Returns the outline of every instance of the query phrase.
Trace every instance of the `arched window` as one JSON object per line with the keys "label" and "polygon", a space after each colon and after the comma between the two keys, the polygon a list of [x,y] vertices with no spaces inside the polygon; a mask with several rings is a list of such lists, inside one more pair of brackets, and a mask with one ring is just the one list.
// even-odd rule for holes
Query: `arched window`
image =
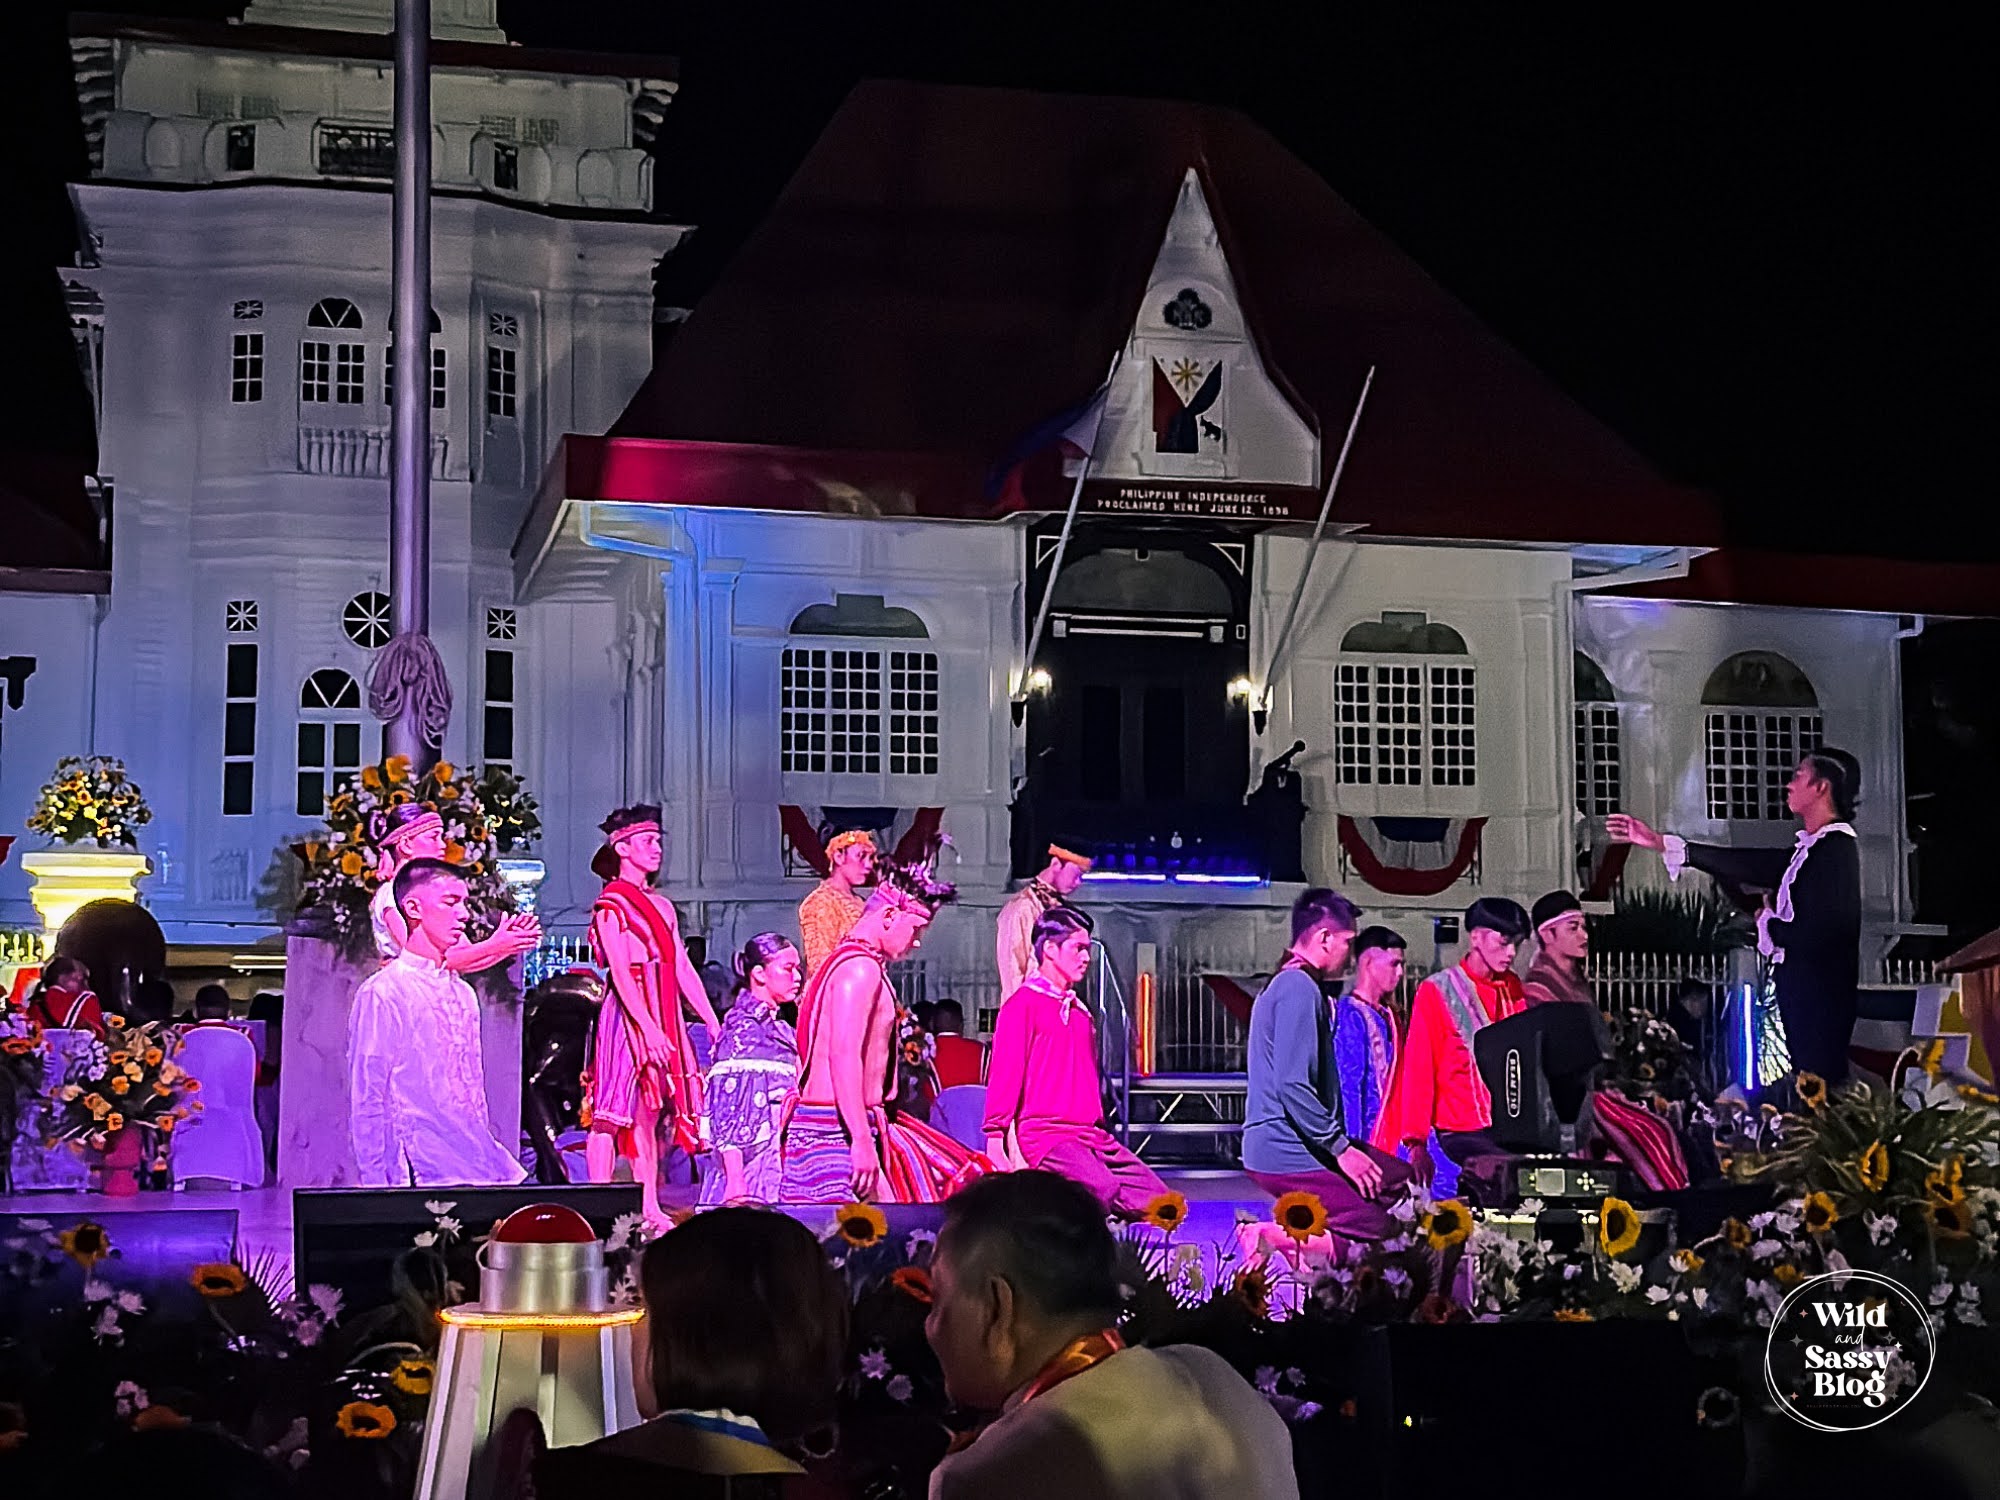
{"label": "arched window", "polygon": [[[430,350],[430,386],[431,406],[433,410],[445,410],[447,403],[447,356],[444,348],[434,344]],[[396,327],[393,313],[390,320],[391,343],[383,349],[383,405],[393,406],[394,373],[393,335]],[[429,315],[429,332],[435,338],[442,334],[441,320],[433,308]]]}
{"label": "arched window", "polygon": [[308,336],[300,343],[300,401],[307,404],[360,404],[365,398],[365,345],[331,336],[334,331],[362,329],[363,319],[356,305],[344,298],[325,298],[315,304],[307,317]]}
{"label": "arched window", "polygon": [[305,817],[322,817],[329,792],[342,777],[358,771],[361,765],[362,697],[354,676],[337,668],[324,668],[311,673],[301,687],[297,731],[297,793],[294,811]]}
{"label": "arched window", "polygon": [[[936,652],[895,647],[801,644],[784,649],[781,670],[781,771],[790,774],[881,774],[885,766],[890,776],[933,776],[938,774],[940,739],[940,670]],[[841,595],[830,605],[812,605],[792,620],[791,635],[802,636],[922,640],[929,636],[922,619],[907,609],[886,607],[881,596]]]}
{"label": "arched window", "polygon": [[1575,760],[1577,811],[1587,817],[1604,817],[1619,811],[1622,803],[1622,757],[1620,711],[1613,688],[1602,668],[1580,651],[1574,655]]}
{"label": "arched window", "polygon": [[1788,817],[1784,790],[1801,755],[1820,746],[1823,740],[1823,722],[1814,688],[1802,670],[1782,655],[1764,650],[1735,653],[1717,666],[1704,685],[1706,806],[1709,818],[1734,821],[1782,821]]}
{"label": "arched window", "polygon": [[1335,710],[1338,781],[1346,785],[1471,787],[1476,784],[1476,671],[1462,635],[1418,612],[1386,612],[1377,620],[1358,623],[1345,634],[1336,674]]}

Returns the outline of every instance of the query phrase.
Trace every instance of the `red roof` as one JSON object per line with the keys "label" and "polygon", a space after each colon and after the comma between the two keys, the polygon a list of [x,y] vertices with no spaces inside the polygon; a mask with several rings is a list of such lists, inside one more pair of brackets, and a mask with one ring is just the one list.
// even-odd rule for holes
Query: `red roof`
{"label": "red roof", "polygon": [[[779,449],[837,491],[844,453],[868,454],[874,483],[907,495],[913,514],[993,515],[983,480],[1022,434],[1090,394],[1131,329],[1186,170],[1199,171],[1248,315],[1271,373],[1316,422],[1327,447],[1337,443],[1368,366],[1381,367],[1336,507],[1339,519],[1385,535],[1529,542],[1709,546],[1720,542],[1720,519],[1710,498],[1671,484],[1492,333],[1267,133],[1236,112],[1178,103],[871,81],[848,97],[774,207],[673,340],[587,469],[633,477],[650,467],[687,485],[688,465],[657,444],[745,445],[744,463],[765,466]],[[634,498],[684,504],[741,503],[703,483]],[[1027,485],[1029,504],[1060,507],[1067,493],[1051,464]],[[884,480],[883,465],[899,454],[912,466],[906,483]],[[704,445],[693,467],[713,471],[718,452]],[[594,489],[569,490],[573,498],[613,498]]]}

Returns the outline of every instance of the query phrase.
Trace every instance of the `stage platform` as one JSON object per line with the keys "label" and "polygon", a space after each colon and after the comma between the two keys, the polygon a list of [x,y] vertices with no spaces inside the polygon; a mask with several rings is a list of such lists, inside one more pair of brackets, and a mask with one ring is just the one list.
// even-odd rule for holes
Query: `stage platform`
{"label": "stage platform", "polygon": [[[104,1223],[116,1236],[117,1219],[195,1211],[233,1214],[236,1256],[273,1290],[290,1290],[294,1249],[293,1196],[289,1187],[236,1190],[145,1191],[131,1198],[113,1198],[97,1193],[34,1192],[0,1195],[0,1240],[14,1233],[13,1218],[42,1218],[61,1228],[85,1218]],[[1181,1242],[1219,1248],[1234,1242],[1239,1211],[1261,1219],[1269,1214],[1270,1202],[1239,1171],[1179,1171],[1168,1169],[1160,1175],[1189,1200],[1189,1221],[1176,1237]],[[784,1206],[786,1210],[817,1231],[829,1226],[831,1206]],[[692,1205],[694,1189],[683,1186],[663,1191],[663,1200],[671,1209]],[[437,1199],[450,1201],[449,1189],[438,1189]]]}

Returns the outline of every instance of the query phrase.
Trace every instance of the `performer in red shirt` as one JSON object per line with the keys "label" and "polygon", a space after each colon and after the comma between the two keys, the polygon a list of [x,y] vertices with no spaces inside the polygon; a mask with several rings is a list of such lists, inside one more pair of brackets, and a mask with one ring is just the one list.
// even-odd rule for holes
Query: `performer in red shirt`
{"label": "performer in red shirt", "polygon": [[[1477,1069],[1471,1040],[1478,1029],[1520,1012],[1525,1004],[1521,980],[1510,971],[1517,949],[1529,934],[1529,914],[1512,899],[1485,897],[1474,902],[1465,915],[1467,953],[1460,963],[1427,978],[1414,996],[1407,1034],[1388,1098],[1376,1127],[1375,1146],[1387,1151],[1403,1150],[1420,1177],[1435,1175],[1433,1192],[1441,1196],[1455,1189],[1459,1169],[1473,1156],[1502,1150],[1487,1133],[1492,1121],[1492,1099]],[[1445,1160],[1433,1163],[1429,1150],[1433,1131]]]}
{"label": "performer in red shirt", "polygon": [[965,1018],[963,1008],[957,1000],[947,998],[936,1003],[933,1021],[934,1058],[933,1065],[939,1089],[963,1085],[975,1085],[984,1081],[987,1065],[987,1049],[985,1045],[964,1035]]}

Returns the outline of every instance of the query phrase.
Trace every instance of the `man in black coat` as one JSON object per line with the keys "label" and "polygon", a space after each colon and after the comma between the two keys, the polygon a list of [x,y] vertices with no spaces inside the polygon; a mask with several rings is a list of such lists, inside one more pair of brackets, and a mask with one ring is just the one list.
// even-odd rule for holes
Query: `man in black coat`
{"label": "man in black coat", "polygon": [[1671,878],[1688,866],[1712,875],[1736,900],[1757,909],[1758,950],[1774,968],[1776,998],[1793,1068],[1837,1084],[1849,1074],[1848,1050],[1856,1018],[1861,911],[1858,841],[1851,823],[1860,781],[1859,762],[1846,752],[1822,747],[1803,756],[1787,788],[1787,806],[1803,825],[1792,849],[1737,849],[1694,843],[1655,830],[1636,817],[1615,814],[1606,821],[1611,839],[1661,851]]}

